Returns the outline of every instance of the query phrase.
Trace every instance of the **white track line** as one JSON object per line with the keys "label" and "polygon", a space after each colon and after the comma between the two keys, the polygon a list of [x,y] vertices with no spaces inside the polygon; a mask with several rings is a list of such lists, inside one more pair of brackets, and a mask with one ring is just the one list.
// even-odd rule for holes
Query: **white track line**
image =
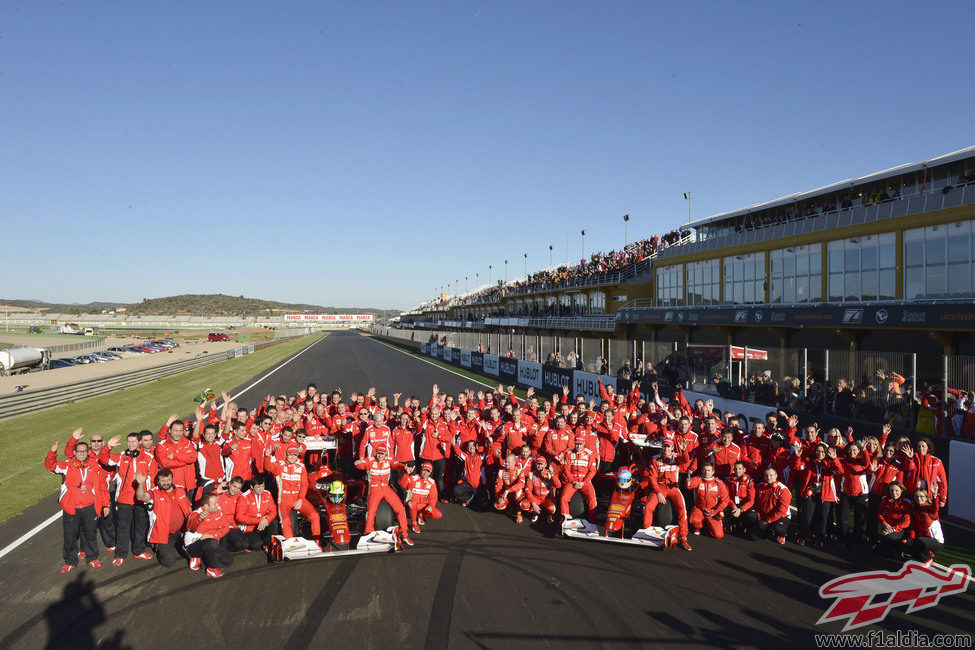
{"label": "white track line", "polygon": [[490,385],[484,382],[474,379],[433,362],[414,353],[408,352],[392,344],[380,340],[373,337],[367,337],[367,339],[372,340],[412,358],[429,364],[443,371],[459,376],[466,380],[471,381],[492,389],[496,388],[498,385]]}
{"label": "white track line", "polygon": [[[62,512],[60,510],[46,520],[29,531],[0,551],[0,559],[9,553],[17,548],[45,528],[54,522],[62,516]],[[232,401],[258,384],[309,350],[327,337],[323,337],[320,340],[313,343],[286,360],[257,380],[230,398]]]}

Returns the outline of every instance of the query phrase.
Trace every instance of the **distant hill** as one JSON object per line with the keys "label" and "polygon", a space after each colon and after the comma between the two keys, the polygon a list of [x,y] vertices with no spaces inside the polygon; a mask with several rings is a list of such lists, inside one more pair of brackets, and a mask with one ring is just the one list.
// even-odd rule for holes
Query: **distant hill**
{"label": "distant hill", "polygon": [[220,294],[184,294],[184,295],[145,299],[141,303],[95,302],[84,304],[71,304],[49,303],[33,300],[14,300],[0,299],[0,309],[7,305],[13,309],[52,313],[101,313],[107,310],[115,310],[134,315],[180,315],[203,316],[276,316],[288,313],[311,313],[326,314],[343,313],[380,315],[384,310],[373,308],[329,307],[317,305],[288,303]]}

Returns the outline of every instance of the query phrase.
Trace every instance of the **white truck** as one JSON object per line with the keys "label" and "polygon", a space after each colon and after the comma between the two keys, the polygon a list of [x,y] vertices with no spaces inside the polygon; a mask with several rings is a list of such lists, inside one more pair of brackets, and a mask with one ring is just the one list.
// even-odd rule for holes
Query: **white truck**
{"label": "white truck", "polygon": [[37,370],[44,370],[50,367],[51,355],[49,350],[24,346],[18,346],[0,350],[0,374],[9,375],[29,372]]}

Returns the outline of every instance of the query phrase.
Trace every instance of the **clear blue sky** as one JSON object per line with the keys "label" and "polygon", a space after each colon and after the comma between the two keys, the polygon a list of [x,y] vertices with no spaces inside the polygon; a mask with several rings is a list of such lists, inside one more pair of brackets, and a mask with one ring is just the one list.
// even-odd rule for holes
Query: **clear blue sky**
{"label": "clear blue sky", "polygon": [[548,264],[548,244],[555,244],[556,258],[580,258],[580,229],[587,229],[586,251],[613,249],[624,242],[622,214],[630,213],[629,239],[665,232],[686,221],[688,189],[698,218],[975,144],[972,39],[975,3],[818,2],[814,3],[513,2],[49,2],[0,2],[0,217],[3,245],[0,297],[72,302],[125,301],[183,293],[221,293],[337,306],[412,307],[447,282],[502,273],[507,258],[511,278],[523,272],[526,251],[530,272]]}

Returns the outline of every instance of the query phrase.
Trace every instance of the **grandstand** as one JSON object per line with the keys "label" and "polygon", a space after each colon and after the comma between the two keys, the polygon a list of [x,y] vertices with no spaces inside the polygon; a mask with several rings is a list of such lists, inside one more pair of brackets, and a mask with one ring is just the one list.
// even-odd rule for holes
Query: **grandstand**
{"label": "grandstand", "polygon": [[975,204],[975,146],[959,151],[771,200],[695,221],[668,235],[629,245],[628,250],[596,254],[577,267],[560,267],[456,296],[445,295],[400,315],[399,327],[440,331],[500,353],[543,362],[573,357],[597,372],[636,374],[635,366],[644,359],[658,370],[664,355],[691,388],[714,394],[729,393],[754,400],[750,386],[768,379],[776,383],[774,403],[781,404],[784,393],[814,410],[833,408],[840,377],[856,390],[856,404],[876,407],[862,415],[877,422],[891,414],[887,380],[893,375],[908,381],[900,396],[945,395],[945,388],[975,389]]}

